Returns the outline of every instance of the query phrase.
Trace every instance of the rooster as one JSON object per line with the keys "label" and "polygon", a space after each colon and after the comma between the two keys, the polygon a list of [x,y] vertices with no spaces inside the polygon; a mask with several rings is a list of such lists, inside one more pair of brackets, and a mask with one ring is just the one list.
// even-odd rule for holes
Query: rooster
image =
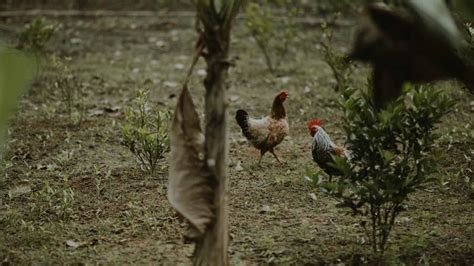
{"label": "rooster", "polygon": [[286,111],[283,103],[288,97],[288,92],[281,92],[274,99],[270,114],[260,119],[251,118],[246,111],[240,109],[236,113],[236,120],[242,130],[243,135],[247,138],[251,145],[260,151],[260,158],[258,163],[259,165],[265,152],[270,152],[280,164],[284,162],[275,154],[274,149],[276,146],[282,142],[289,132],[289,126]]}
{"label": "rooster", "polygon": [[308,122],[308,127],[310,134],[313,138],[312,149],[312,153],[313,159],[319,166],[323,170],[329,175],[329,181],[331,181],[333,175],[339,176],[343,174],[337,169],[330,164],[333,162],[332,156],[340,156],[350,161],[352,158],[351,152],[343,147],[337,145],[331,140],[329,136],[322,127],[323,123],[321,120],[315,119]]}

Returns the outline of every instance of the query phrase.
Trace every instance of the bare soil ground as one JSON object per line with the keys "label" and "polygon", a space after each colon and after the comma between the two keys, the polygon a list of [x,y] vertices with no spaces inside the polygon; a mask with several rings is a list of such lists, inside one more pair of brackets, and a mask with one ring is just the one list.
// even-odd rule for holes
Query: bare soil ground
{"label": "bare soil ground", "polygon": [[[166,199],[167,173],[166,160],[158,173],[152,176],[141,170],[132,153],[121,144],[123,115],[138,89],[150,87],[153,104],[172,111],[190,60],[196,35],[192,17],[122,17],[50,18],[62,24],[62,28],[55,36],[46,52],[71,57],[70,66],[84,87],[85,119],[80,125],[75,125],[67,114],[64,102],[52,85],[58,75],[44,63],[39,77],[21,103],[18,113],[14,118],[6,160],[6,172],[0,179],[0,261],[15,264],[76,264],[189,264],[193,246],[184,243],[181,235],[183,228]],[[311,141],[305,122],[313,117],[327,120],[327,130],[339,144],[345,143],[339,127],[340,113],[333,87],[335,81],[329,68],[323,61],[317,44],[321,36],[320,28],[302,24],[299,36],[285,62],[283,72],[275,77],[267,72],[261,53],[245,28],[242,20],[238,20],[234,30],[231,54],[237,65],[230,70],[230,149],[229,216],[231,240],[231,265],[355,263],[474,264],[474,204],[471,191],[474,150],[473,121],[474,106],[472,97],[450,82],[439,83],[459,103],[454,112],[447,116],[437,131],[443,136],[439,144],[447,150],[436,177],[440,180],[411,196],[408,210],[401,215],[392,234],[389,248],[383,257],[373,257],[357,218],[336,207],[337,202],[314,188],[303,178],[306,168],[317,170],[310,153]],[[275,151],[288,163],[280,166],[271,155],[264,156],[261,166],[256,165],[258,152],[242,142],[242,135],[232,116],[238,108],[245,108],[251,115],[260,116],[268,113],[273,96],[285,89],[291,94],[286,104],[289,115],[291,134]],[[7,44],[16,42],[15,35],[29,18],[3,18],[1,31]],[[202,109],[204,90],[202,84],[204,63],[200,62],[189,86],[198,105]],[[348,49],[352,27],[337,28],[336,46]],[[368,70],[360,65],[355,81],[364,82]],[[243,170],[236,167],[240,160]]]}

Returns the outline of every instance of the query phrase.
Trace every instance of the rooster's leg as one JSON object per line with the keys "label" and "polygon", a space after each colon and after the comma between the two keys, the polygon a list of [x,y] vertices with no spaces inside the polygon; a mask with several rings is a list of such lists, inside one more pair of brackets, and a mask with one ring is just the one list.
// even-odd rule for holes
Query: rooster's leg
{"label": "rooster's leg", "polygon": [[278,162],[282,164],[286,162],[282,160],[278,158],[278,157],[273,150],[270,150],[271,154],[275,157]]}

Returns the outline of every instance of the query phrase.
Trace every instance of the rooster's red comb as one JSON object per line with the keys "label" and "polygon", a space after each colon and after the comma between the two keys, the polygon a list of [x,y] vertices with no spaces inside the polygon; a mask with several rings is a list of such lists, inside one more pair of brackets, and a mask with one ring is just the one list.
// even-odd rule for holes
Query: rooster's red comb
{"label": "rooster's red comb", "polygon": [[311,129],[311,127],[316,126],[321,126],[323,125],[323,121],[319,119],[312,119],[314,120],[310,120],[308,123],[308,128]]}

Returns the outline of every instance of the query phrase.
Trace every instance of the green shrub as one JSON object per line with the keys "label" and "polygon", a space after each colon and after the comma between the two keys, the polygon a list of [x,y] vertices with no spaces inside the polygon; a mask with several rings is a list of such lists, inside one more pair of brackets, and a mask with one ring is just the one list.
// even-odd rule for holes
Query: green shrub
{"label": "green shrub", "polygon": [[334,157],[334,165],[345,174],[342,178],[334,182],[320,182],[318,174],[312,176],[314,182],[318,183],[323,192],[330,194],[340,201],[339,207],[350,208],[354,214],[362,215],[363,219],[361,223],[365,230],[374,252],[383,252],[386,247],[388,238],[396,218],[406,207],[406,202],[410,194],[416,191],[432,180],[429,176],[435,169],[435,160],[439,151],[436,147],[435,142],[439,136],[433,132],[434,127],[440,120],[453,106],[453,101],[449,99],[438,90],[428,86],[407,86],[407,97],[402,97],[382,111],[376,112],[371,101],[370,93],[350,88],[343,91],[344,130],[348,137],[354,157],[350,164],[341,158]]}
{"label": "green shrub", "polygon": [[[262,4],[256,3],[252,3],[248,4],[245,10],[246,21],[246,25],[264,56],[267,67],[271,73],[275,73],[279,68],[281,64],[290,51],[290,48],[295,41],[297,32],[296,25],[294,20],[298,13],[298,9],[292,6],[292,0],[278,0],[272,1],[264,0]],[[272,11],[278,11],[278,10],[286,12],[281,16],[273,16]]]}
{"label": "green shrub", "polygon": [[46,46],[51,38],[54,34],[58,27],[58,26],[49,22],[43,18],[35,18],[31,23],[26,25],[20,34],[18,43],[17,48],[27,51],[36,53],[40,52],[44,52]]}
{"label": "green shrub", "polygon": [[[322,48],[323,59],[328,65],[331,69],[336,80],[335,91],[341,91],[345,89],[349,84],[349,78],[352,73],[352,65],[346,61],[346,56],[345,54],[334,49],[333,45],[334,30],[326,23],[322,23],[321,28],[323,33],[322,40],[320,44]],[[338,12],[335,17],[336,19],[341,15]]]}
{"label": "green shrub", "polygon": [[168,111],[163,111],[155,109],[148,110],[148,102],[149,92],[144,90],[140,90],[134,102],[134,108],[129,108],[126,114],[126,121],[123,127],[123,144],[128,147],[137,158],[141,166],[154,173],[158,164],[159,160],[163,159],[166,152],[169,151],[170,145],[168,131],[170,125],[171,115]]}

